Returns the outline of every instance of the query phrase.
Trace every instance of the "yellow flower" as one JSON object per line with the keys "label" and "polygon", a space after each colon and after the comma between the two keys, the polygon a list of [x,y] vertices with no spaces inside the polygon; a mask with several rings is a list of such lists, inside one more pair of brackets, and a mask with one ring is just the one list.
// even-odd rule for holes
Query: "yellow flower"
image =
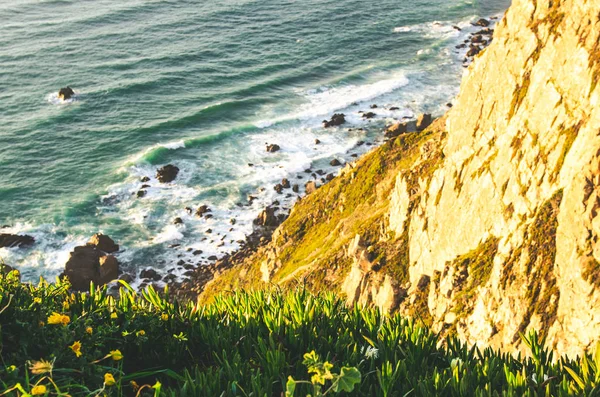
{"label": "yellow flower", "polygon": [[89,326],[85,328],[87,329],[85,330],[87,334],[92,335],[93,331],[93,328]]}
{"label": "yellow flower", "polygon": [[104,382],[106,386],[111,386],[115,385],[116,382],[112,374],[108,373],[107,372],[104,376]]}
{"label": "yellow flower", "polygon": [[34,303],[39,304],[43,303],[42,302],[42,299],[39,297],[35,297],[34,299]]}
{"label": "yellow flower", "polygon": [[46,386],[42,385],[37,385],[33,387],[30,394],[33,395],[42,395],[46,394],[47,391]]}
{"label": "yellow flower", "polygon": [[70,306],[70,305],[68,301],[64,301],[62,307],[63,305],[63,310],[69,310]]}
{"label": "yellow flower", "polygon": [[112,312],[110,317],[112,318],[110,319],[116,319],[118,317],[116,312]]}
{"label": "yellow flower", "polygon": [[167,321],[169,318],[168,314],[164,314],[164,312],[161,316],[161,320],[163,321]]}
{"label": "yellow flower", "polygon": [[81,350],[81,346],[82,346],[80,341],[76,341],[73,343],[74,344],[68,347],[75,353],[76,357],[80,357],[82,355]]}
{"label": "yellow flower", "polygon": [[39,360],[41,361],[35,361],[32,363],[30,363],[30,369],[31,373],[35,375],[39,375],[47,373],[51,373],[53,368],[53,364],[49,362],[44,360]]}
{"label": "yellow flower", "polygon": [[119,349],[111,351],[110,350],[110,354],[111,358],[115,361],[118,361],[124,358],[123,357],[123,356]]}
{"label": "yellow flower", "polygon": [[64,326],[66,326],[70,321],[70,317],[66,315],[58,314],[60,313],[53,312],[48,318],[47,322],[50,324],[58,325],[60,324]]}
{"label": "yellow flower", "polygon": [[42,327],[46,324],[44,322],[40,320],[38,324],[40,328],[41,327]]}
{"label": "yellow flower", "polygon": [[143,336],[145,335],[145,331],[143,330],[139,330],[141,331],[136,332],[136,336]]}

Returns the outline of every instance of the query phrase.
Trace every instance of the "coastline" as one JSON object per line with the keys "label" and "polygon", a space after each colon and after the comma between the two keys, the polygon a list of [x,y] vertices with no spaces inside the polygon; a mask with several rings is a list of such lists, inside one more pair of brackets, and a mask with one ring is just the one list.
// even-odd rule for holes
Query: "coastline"
{"label": "coastline", "polygon": [[[156,283],[158,287],[167,284],[176,289],[180,284],[186,284],[186,278],[198,278],[200,273],[205,273],[204,267],[219,267],[221,262],[247,251],[248,247],[256,246],[255,242],[247,243],[254,240],[257,232],[251,224],[251,228],[246,234],[247,238],[229,238],[226,220],[236,221],[224,214],[220,214],[223,230],[215,232],[213,226],[205,226],[208,230],[213,229],[211,240],[215,241],[217,245],[226,243],[238,246],[218,254],[208,252],[195,256],[199,249],[181,244],[176,240],[170,243],[168,238],[162,243],[167,251],[173,251],[171,256],[179,258],[171,262],[151,263],[141,267],[128,268],[127,264],[136,251],[126,250],[115,255],[125,265],[123,269],[136,288],[142,288],[146,285]],[[347,164],[359,159],[384,142],[383,131],[387,123],[405,120],[414,120],[415,114],[408,118],[404,109],[399,109],[400,118],[392,102],[384,105],[379,104],[375,109],[355,106],[351,108],[351,118],[372,122],[378,127],[370,127],[371,133],[369,140],[358,138],[356,144],[343,155],[321,159],[322,166],[317,166],[301,171],[285,176],[290,182],[290,188],[283,188],[281,194],[275,195],[273,200],[261,204],[268,208],[275,208],[274,215],[281,220],[288,215],[294,205],[304,194],[304,186],[307,181],[315,181],[321,186],[338,174],[340,169]],[[355,125],[350,123],[336,127],[330,134],[348,134],[357,133],[365,136],[364,127]],[[252,212],[261,211],[252,206],[256,195],[250,194],[246,203],[240,201],[239,206],[243,208],[250,206]],[[151,279],[144,280],[140,275],[149,269],[158,271],[158,275]],[[165,225],[165,232],[170,233],[179,233],[177,225]],[[263,185],[258,193],[274,190],[277,186]],[[459,52],[468,53],[467,43],[456,47]],[[473,26],[471,38],[476,36],[478,31],[485,28]],[[186,211],[191,218],[195,217],[196,207]],[[140,186],[134,187],[133,193],[140,190],[148,182],[140,182]],[[375,117],[371,119],[362,117],[370,112],[375,113]],[[180,148],[181,144],[173,145],[167,149],[174,150]],[[339,165],[328,164],[330,160],[338,160]],[[264,142],[278,144],[285,147],[285,142]],[[293,185],[298,185],[298,192],[293,192]],[[466,59],[463,66],[468,66],[470,59]],[[78,244],[73,243],[71,249]],[[264,156],[270,155],[265,151]],[[420,104],[415,104],[416,109]],[[111,199],[108,195],[105,199]],[[490,42],[486,41],[483,46]]]}

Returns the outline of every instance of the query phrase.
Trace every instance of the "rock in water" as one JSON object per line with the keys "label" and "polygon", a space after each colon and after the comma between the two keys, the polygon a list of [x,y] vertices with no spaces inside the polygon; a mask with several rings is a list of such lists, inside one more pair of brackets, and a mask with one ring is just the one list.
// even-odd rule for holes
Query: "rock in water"
{"label": "rock in water", "polygon": [[367,113],[363,113],[362,117],[366,119],[371,119],[377,116],[376,115],[376,114],[372,112],[365,112]]}
{"label": "rock in water", "polygon": [[196,214],[197,217],[203,217],[206,213],[211,212],[210,208],[206,205],[201,205],[197,210],[195,214]]}
{"label": "rock in water", "polygon": [[99,233],[93,236],[88,242],[87,245],[95,246],[98,249],[106,253],[113,253],[118,251],[119,247],[109,236]]}
{"label": "rock in water", "polygon": [[481,19],[480,19],[472,25],[476,26],[487,27],[490,25],[490,22],[487,20],[483,18]]}
{"label": "rock in water", "polygon": [[1,234],[0,234],[0,248],[9,247],[7,248],[21,247],[25,247],[33,245],[35,241],[33,237],[26,235]]}
{"label": "rock in water", "polygon": [[70,253],[69,259],[65,265],[65,270],[64,274],[68,279],[73,289],[80,291],[88,291],[91,281],[96,285],[103,285],[113,280],[118,278],[119,264],[116,258],[111,255],[106,255],[94,245],[78,246]]}
{"label": "rock in water", "polygon": [[58,93],[58,98],[62,100],[67,100],[71,98],[71,97],[75,95],[75,93],[68,85],[67,87],[61,88]]}
{"label": "rock in water", "polygon": [[281,149],[279,145],[275,144],[268,144],[266,150],[268,151],[266,152],[273,153],[279,151]]}
{"label": "rock in water", "polygon": [[329,121],[325,120],[323,122],[323,127],[326,128],[337,126],[344,124],[346,122],[345,118],[345,114],[337,114],[337,113],[333,115]]}
{"label": "rock in water", "polygon": [[422,131],[431,125],[432,122],[432,118],[431,114],[420,114],[417,118],[416,126],[417,130],[418,131]]}
{"label": "rock in water", "polygon": [[169,183],[176,179],[177,176],[179,171],[179,168],[173,165],[169,164],[157,170],[157,179],[162,183]]}

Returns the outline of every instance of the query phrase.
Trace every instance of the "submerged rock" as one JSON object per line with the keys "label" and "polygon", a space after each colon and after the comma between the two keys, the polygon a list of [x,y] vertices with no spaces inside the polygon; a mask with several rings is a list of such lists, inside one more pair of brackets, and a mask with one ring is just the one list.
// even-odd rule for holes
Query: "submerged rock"
{"label": "submerged rock", "polygon": [[157,170],[157,179],[162,183],[169,183],[176,179],[177,176],[179,171],[179,168],[173,165],[169,164]]}
{"label": "submerged rock", "polygon": [[32,236],[24,235],[0,234],[0,248],[9,247],[7,248],[22,247],[26,247],[30,246],[34,244],[35,240]]}

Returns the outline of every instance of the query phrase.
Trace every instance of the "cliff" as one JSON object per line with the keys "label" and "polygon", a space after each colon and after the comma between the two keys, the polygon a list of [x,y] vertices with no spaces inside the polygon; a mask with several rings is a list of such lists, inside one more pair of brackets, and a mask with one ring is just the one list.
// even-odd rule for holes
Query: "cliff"
{"label": "cliff", "polygon": [[337,178],[297,204],[287,220],[275,231],[271,243],[219,271],[199,297],[207,300],[216,292],[232,288],[303,283],[312,288],[342,292],[349,302],[360,302],[417,317],[443,334],[455,334],[469,342],[505,349],[523,349],[520,334],[534,328],[547,338],[547,344],[559,353],[579,354],[600,339],[600,115],[600,0],[515,0],[495,31],[493,44],[477,57],[466,73],[454,108],[425,132],[402,135],[345,168]]}

